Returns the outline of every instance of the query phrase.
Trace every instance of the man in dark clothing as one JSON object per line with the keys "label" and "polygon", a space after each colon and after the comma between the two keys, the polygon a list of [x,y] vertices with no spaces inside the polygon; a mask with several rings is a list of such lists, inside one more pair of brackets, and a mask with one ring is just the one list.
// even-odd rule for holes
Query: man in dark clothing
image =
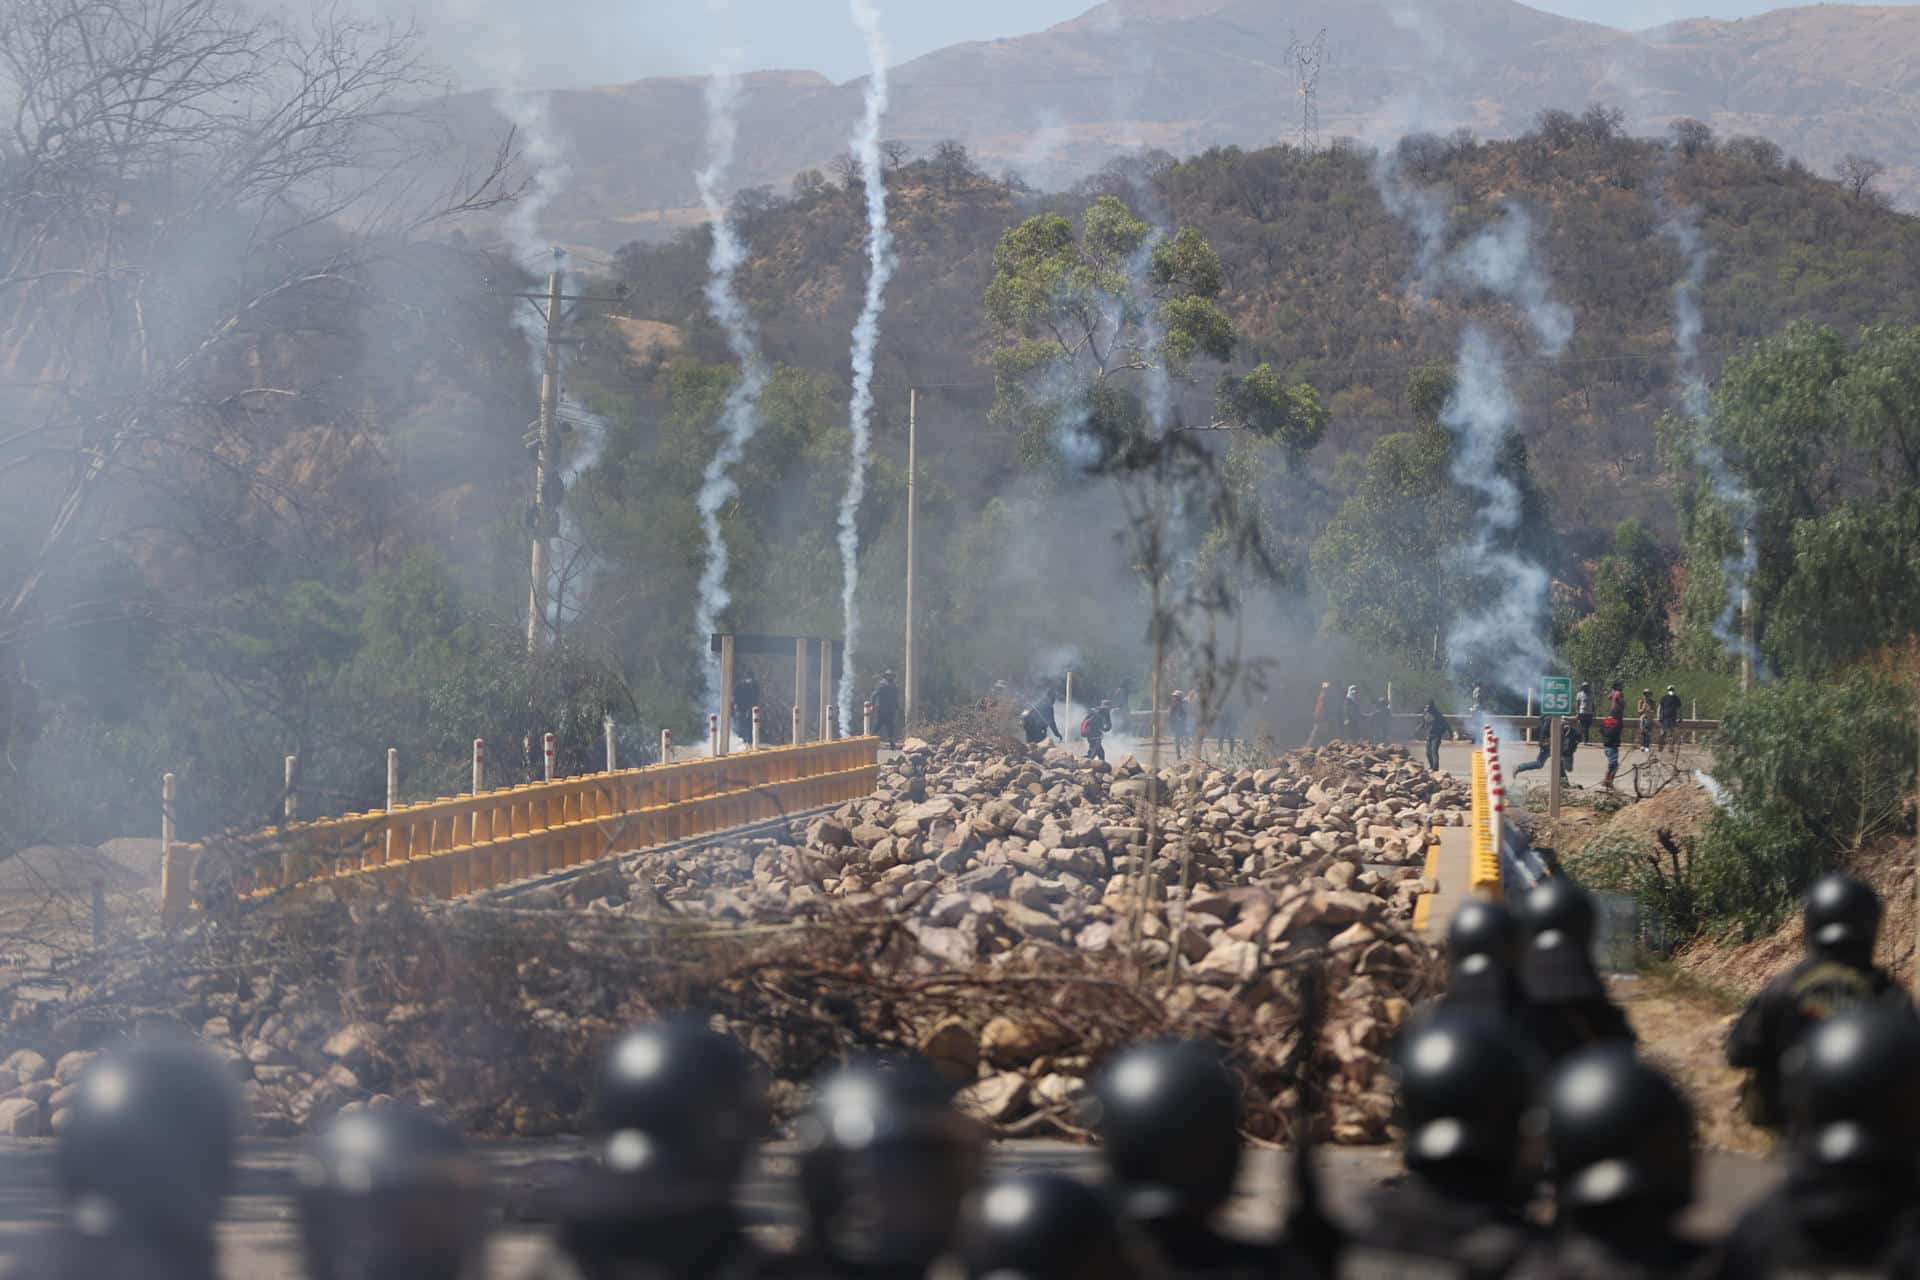
{"label": "man in dark clothing", "polygon": [[1807,897],[1804,916],[1805,958],[1751,1001],[1730,1033],[1727,1050],[1729,1064],[1750,1073],[1742,1092],[1744,1111],[1755,1124],[1777,1128],[1786,1116],[1780,1084],[1783,1057],[1816,1025],[1842,1010],[1874,1003],[1904,1004],[1904,997],[1887,973],[1872,963],[1881,906],[1872,888],[1854,877],[1833,873],[1814,883]]}
{"label": "man in dark clothing", "polygon": [[1637,1039],[1623,1012],[1611,1001],[1589,955],[1597,921],[1592,897],[1573,880],[1553,875],[1534,887],[1523,902],[1522,918],[1529,935],[1521,966],[1522,983],[1539,1019],[1543,1048],[1555,1063],[1581,1049],[1616,1040],[1631,1047]]}
{"label": "man in dark clothing", "polygon": [[1920,1033],[1910,1012],[1881,1003],[1851,1009],[1818,1025],[1805,1039],[1788,1072],[1789,1134],[1786,1182],[1747,1211],[1727,1238],[1717,1274],[1729,1280],[1792,1276],[1920,1276],[1920,1185],[1914,1153],[1920,1146]]}
{"label": "man in dark clothing", "polygon": [[1674,744],[1682,707],[1682,703],[1675,686],[1669,685],[1658,703],[1658,710],[1661,734],[1660,743],[1661,750],[1665,750],[1669,745]]}
{"label": "man in dark clothing", "polygon": [[1616,680],[1612,685],[1608,695],[1608,714],[1624,720],[1624,695],[1622,682]]}
{"label": "man in dark clothing", "polygon": [[1439,748],[1448,731],[1447,721],[1431,698],[1422,710],[1419,728],[1426,744],[1426,755],[1430,770],[1436,771],[1440,768],[1439,757]]}
{"label": "man in dark clothing", "polygon": [[[1192,715],[1191,704],[1187,693],[1175,688],[1170,694],[1167,714],[1168,724],[1174,740],[1175,760],[1181,759],[1192,729],[1191,719]],[[1199,749],[1197,743],[1195,749],[1197,755]]]}
{"label": "man in dark clothing", "polygon": [[1349,685],[1342,706],[1342,734],[1347,741],[1359,741],[1363,733],[1363,715],[1357,693],[1357,686]]}
{"label": "man in dark clothing", "polygon": [[1063,739],[1054,714],[1052,702],[1043,695],[1023,710],[1021,720],[1026,740],[1029,745],[1038,745],[1051,736],[1056,742]]}
{"label": "man in dark clothing", "polygon": [[1088,712],[1081,723],[1080,731],[1087,744],[1086,756],[1090,759],[1106,760],[1103,744],[1104,736],[1112,730],[1112,702],[1103,700],[1099,705]]}
{"label": "man in dark clothing", "polygon": [[743,668],[735,683],[733,693],[733,728],[736,735],[744,737],[749,735],[753,709],[762,705],[760,684],[750,668]]}
{"label": "man in dark clothing", "polygon": [[1345,1280],[1385,1280],[1413,1276],[1501,1277],[1536,1239],[1522,1214],[1520,1188],[1521,1120],[1532,1098],[1533,1082],[1524,1046],[1506,1022],[1482,1013],[1438,1007],[1416,1013],[1394,1047],[1393,1061],[1407,1178],[1369,1194],[1335,1273]]}
{"label": "man in dark clothing", "polygon": [[1582,740],[1574,721],[1563,721],[1562,734],[1562,753],[1561,766],[1563,781],[1570,782],[1575,753]]}
{"label": "man in dark clothing", "polygon": [[1583,744],[1589,741],[1590,729],[1594,719],[1594,699],[1591,684],[1584,681],[1578,690],[1575,703],[1576,719],[1579,727],[1580,739]]}
{"label": "man in dark clothing", "polygon": [[1383,744],[1389,744],[1395,740],[1395,735],[1393,730],[1391,706],[1386,697],[1376,697],[1372,713],[1372,739]]}
{"label": "man in dark clothing", "polygon": [[894,682],[894,671],[889,668],[883,672],[870,697],[874,713],[874,724],[876,736],[884,738],[890,748],[897,747],[900,707],[898,690]]}

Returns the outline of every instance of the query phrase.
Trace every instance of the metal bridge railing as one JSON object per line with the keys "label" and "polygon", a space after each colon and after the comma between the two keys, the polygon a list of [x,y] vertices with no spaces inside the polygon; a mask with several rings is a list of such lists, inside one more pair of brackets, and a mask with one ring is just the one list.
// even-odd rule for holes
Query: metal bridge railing
{"label": "metal bridge railing", "polygon": [[232,893],[245,899],[316,884],[348,882],[373,893],[454,898],[594,861],[869,795],[877,782],[879,739],[863,737],[762,750],[510,787],[279,827],[198,843],[167,843],[162,853],[162,918],[173,924],[197,908],[196,868],[212,849],[230,866]]}

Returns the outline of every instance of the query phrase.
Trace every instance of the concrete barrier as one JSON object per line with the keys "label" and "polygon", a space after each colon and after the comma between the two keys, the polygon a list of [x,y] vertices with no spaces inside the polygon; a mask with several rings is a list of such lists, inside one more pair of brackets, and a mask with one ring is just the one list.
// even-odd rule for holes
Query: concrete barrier
{"label": "concrete barrier", "polygon": [[163,919],[176,924],[196,910],[194,867],[212,848],[232,859],[233,892],[245,899],[329,882],[381,894],[457,897],[611,856],[750,824],[871,794],[877,781],[879,740],[864,736],[517,786],[280,827],[196,844],[168,843],[163,853]]}

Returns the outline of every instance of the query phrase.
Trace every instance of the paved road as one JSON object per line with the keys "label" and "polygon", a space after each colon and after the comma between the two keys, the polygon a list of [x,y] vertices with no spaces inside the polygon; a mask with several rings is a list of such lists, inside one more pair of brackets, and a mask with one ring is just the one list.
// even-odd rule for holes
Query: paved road
{"label": "paved road", "polygon": [[[230,1280],[292,1280],[300,1274],[291,1194],[298,1144],[288,1141],[257,1141],[244,1146],[236,1189],[221,1233],[224,1274]],[[545,1245],[546,1233],[534,1204],[541,1189],[559,1185],[584,1154],[578,1141],[495,1143],[483,1153],[503,1194],[503,1222],[490,1257],[489,1276],[503,1278],[524,1276]],[[52,1190],[53,1154],[50,1143],[0,1140],[0,1276],[24,1275],[17,1259],[25,1242],[54,1221],[58,1206]],[[1697,1221],[1702,1230],[1722,1230],[1743,1205],[1772,1185],[1779,1175],[1773,1165],[1737,1156],[1710,1153],[1702,1163],[1703,1201]],[[784,1148],[776,1144],[763,1155],[742,1196],[750,1222],[776,1244],[790,1240],[798,1209],[792,1195],[792,1161]],[[1273,1228],[1284,1210],[1284,1152],[1264,1150],[1251,1154],[1231,1217],[1248,1232]],[[1397,1157],[1388,1148],[1347,1148],[1327,1152],[1324,1164],[1329,1197],[1337,1212],[1398,1168]],[[1095,1177],[1095,1155],[1086,1148],[1054,1141],[1025,1140],[997,1145],[993,1157],[997,1168],[1048,1169]]]}

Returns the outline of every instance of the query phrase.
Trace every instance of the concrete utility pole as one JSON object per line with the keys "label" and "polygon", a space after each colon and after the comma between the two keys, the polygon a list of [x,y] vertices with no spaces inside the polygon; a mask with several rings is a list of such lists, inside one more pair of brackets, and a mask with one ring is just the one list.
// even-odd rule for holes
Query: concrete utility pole
{"label": "concrete utility pole", "polygon": [[543,647],[546,638],[551,539],[557,530],[557,512],[552,502],[559,398],[559,348],[556,341],[562,301],[562,250],[554,249],[554,265],[548,276],[544,360],[537,430],[532,529],[530,597],[527,630],[528,653],[537,654]]}
{"label": "concrete utility pole", "polygon": [[[1742,634],[1743,639],[1740,670],[1740,688],[1743,696],[1750,691],[1753,676],[1756,629],[1751,597],[1751,570],[1743,578],[1740,603]],[[1754,562],[1753,535],[1750,529],[1744,532],[1743,549],[1743,558],[1746,565],[1751,566]]]}
{"label": "concrete utility pole", "polygon": [[917,389],[909,388],[909,426],[907,490],[905,623],[903,671],[904,675],[902,728],[912,727],[916,703],[915,620],[916,536],[917,506]]}
{"label": "concrete utility pole", "polygon": [[1546,723],[1550,738],[1549,816],[1556,819],[1560,817],[1562,801],[1562,717],[1549,717]]}

